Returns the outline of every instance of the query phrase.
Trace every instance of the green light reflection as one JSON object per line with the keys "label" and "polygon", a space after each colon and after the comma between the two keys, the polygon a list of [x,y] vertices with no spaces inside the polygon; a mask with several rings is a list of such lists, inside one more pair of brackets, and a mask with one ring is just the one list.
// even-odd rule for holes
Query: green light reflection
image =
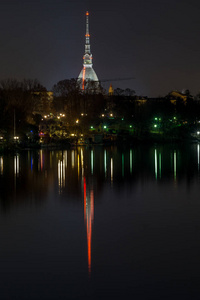
{"label": "green light reflection", "polygon": [[155,178],[157,181],[157,170],[158,172],[157,165],[157,149],[155,149]]}

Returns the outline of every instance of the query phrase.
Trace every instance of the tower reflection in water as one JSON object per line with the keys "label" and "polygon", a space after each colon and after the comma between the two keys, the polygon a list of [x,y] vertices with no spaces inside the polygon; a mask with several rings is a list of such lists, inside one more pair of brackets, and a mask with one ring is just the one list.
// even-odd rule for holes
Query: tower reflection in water
{"label": "tower reflection in water", "polygon": [[[77,181],[77,191],[81,183],[82,189],[82,194],[84,206],[84,222],[86,227],[87,237],[87,250],[88,270],[89,276],[91,273],[91,259],[92,237],[92,228],[94,216],[94,195],[93,184],[90,176],[93,175],[94,165],[94,159],[93,150],[90,151],[90,155],[87,157],[84,157],[84,153],[83,149],[79,149],[81,152],[73,150],[65,151],[61,153],[58,153],[57,164],[58,193],[63,195],[64,190],[67,189],[74,184],[73,180]],[[91,166],[88,168],[89,164]],[[90,157],[88,160],[86,159]]]}
{"label": "tower reflection in water", "polygon": [[92,233],[92,228],[94,216],[94,193],[93,189],[87,189],[86,179],[84,176],[84,218],[86,226],[87,234],[87,243],[88,261],[88,269],[89,275],[91,272],[91,251]]}

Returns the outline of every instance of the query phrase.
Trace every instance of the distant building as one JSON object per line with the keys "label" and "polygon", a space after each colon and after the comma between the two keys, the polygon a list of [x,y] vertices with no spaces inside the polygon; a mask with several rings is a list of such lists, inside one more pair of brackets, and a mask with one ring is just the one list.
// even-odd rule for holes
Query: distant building
{"label": "distant building", "polygon": [[92,55],[90,49],[90,43],[89,24],[89,13],[87,10],[86,15],[86,33],[85,38],[86,36],[85,47],[85,53],[83,57],[83,67],[78,77],[78,81],[79,79],[81,83],[81,89],[84,90],[85,90],[87,86],[87,82],[92,81],[90,82],[95,84],[94,88],[95,87],[98,88],[99,86],[99,81],[97,76],[92,66],[93,66],[92,61]]}
{"label": "distant building", "polygon": [[187,95],[184,94],[180,92],[176,91],[173,91],[169,93],[170,102],[173,104],[176,104],[176,102],[179,98],[180,99],[185,103],[187,102],[187,97],[188,99]]}

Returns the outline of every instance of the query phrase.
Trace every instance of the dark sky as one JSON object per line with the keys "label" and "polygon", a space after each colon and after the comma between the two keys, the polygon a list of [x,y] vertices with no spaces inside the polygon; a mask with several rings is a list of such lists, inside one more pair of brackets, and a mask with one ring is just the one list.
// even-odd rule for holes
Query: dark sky
{"label": "dark sky", "polygon": [[189,89],[194,96],[200,91],[200,1],[168,0],[89,0],[1,0],[0,13],[0,79],[8,78],[37,78],[49,89],[61,79],[77,77],[82,67],[82,59],[84,52],[85,18],[85,11],[89,9],[90,15],[91,49],[93,56],[94,69],[100,79],[110,79],[135,77],[130,80],[111,81],[114,87],[130,88],[135,90],[137,94],[151,96],[163,96],[172,90],[180,90]]}

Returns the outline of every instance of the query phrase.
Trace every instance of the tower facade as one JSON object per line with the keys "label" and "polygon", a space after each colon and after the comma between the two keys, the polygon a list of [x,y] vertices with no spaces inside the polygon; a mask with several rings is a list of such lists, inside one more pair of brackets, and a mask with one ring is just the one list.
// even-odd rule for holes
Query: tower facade
{"label": "tower facade", "polygon": [[85,53],[83,57],[83,67],[78,77],[78,81],[79,79],[81,83],[81,89],[84,90],[85,90],[87,82],[87,81],[91,81],[95,82],[95,85],[98,89],[99,83],[99,81],[97,76],[92,66],[93,66],[92,61],[92,55],[90,49],[90,43],[89,24],[89,13],[87,10],[86,15],[86,26],[85,45]]}

